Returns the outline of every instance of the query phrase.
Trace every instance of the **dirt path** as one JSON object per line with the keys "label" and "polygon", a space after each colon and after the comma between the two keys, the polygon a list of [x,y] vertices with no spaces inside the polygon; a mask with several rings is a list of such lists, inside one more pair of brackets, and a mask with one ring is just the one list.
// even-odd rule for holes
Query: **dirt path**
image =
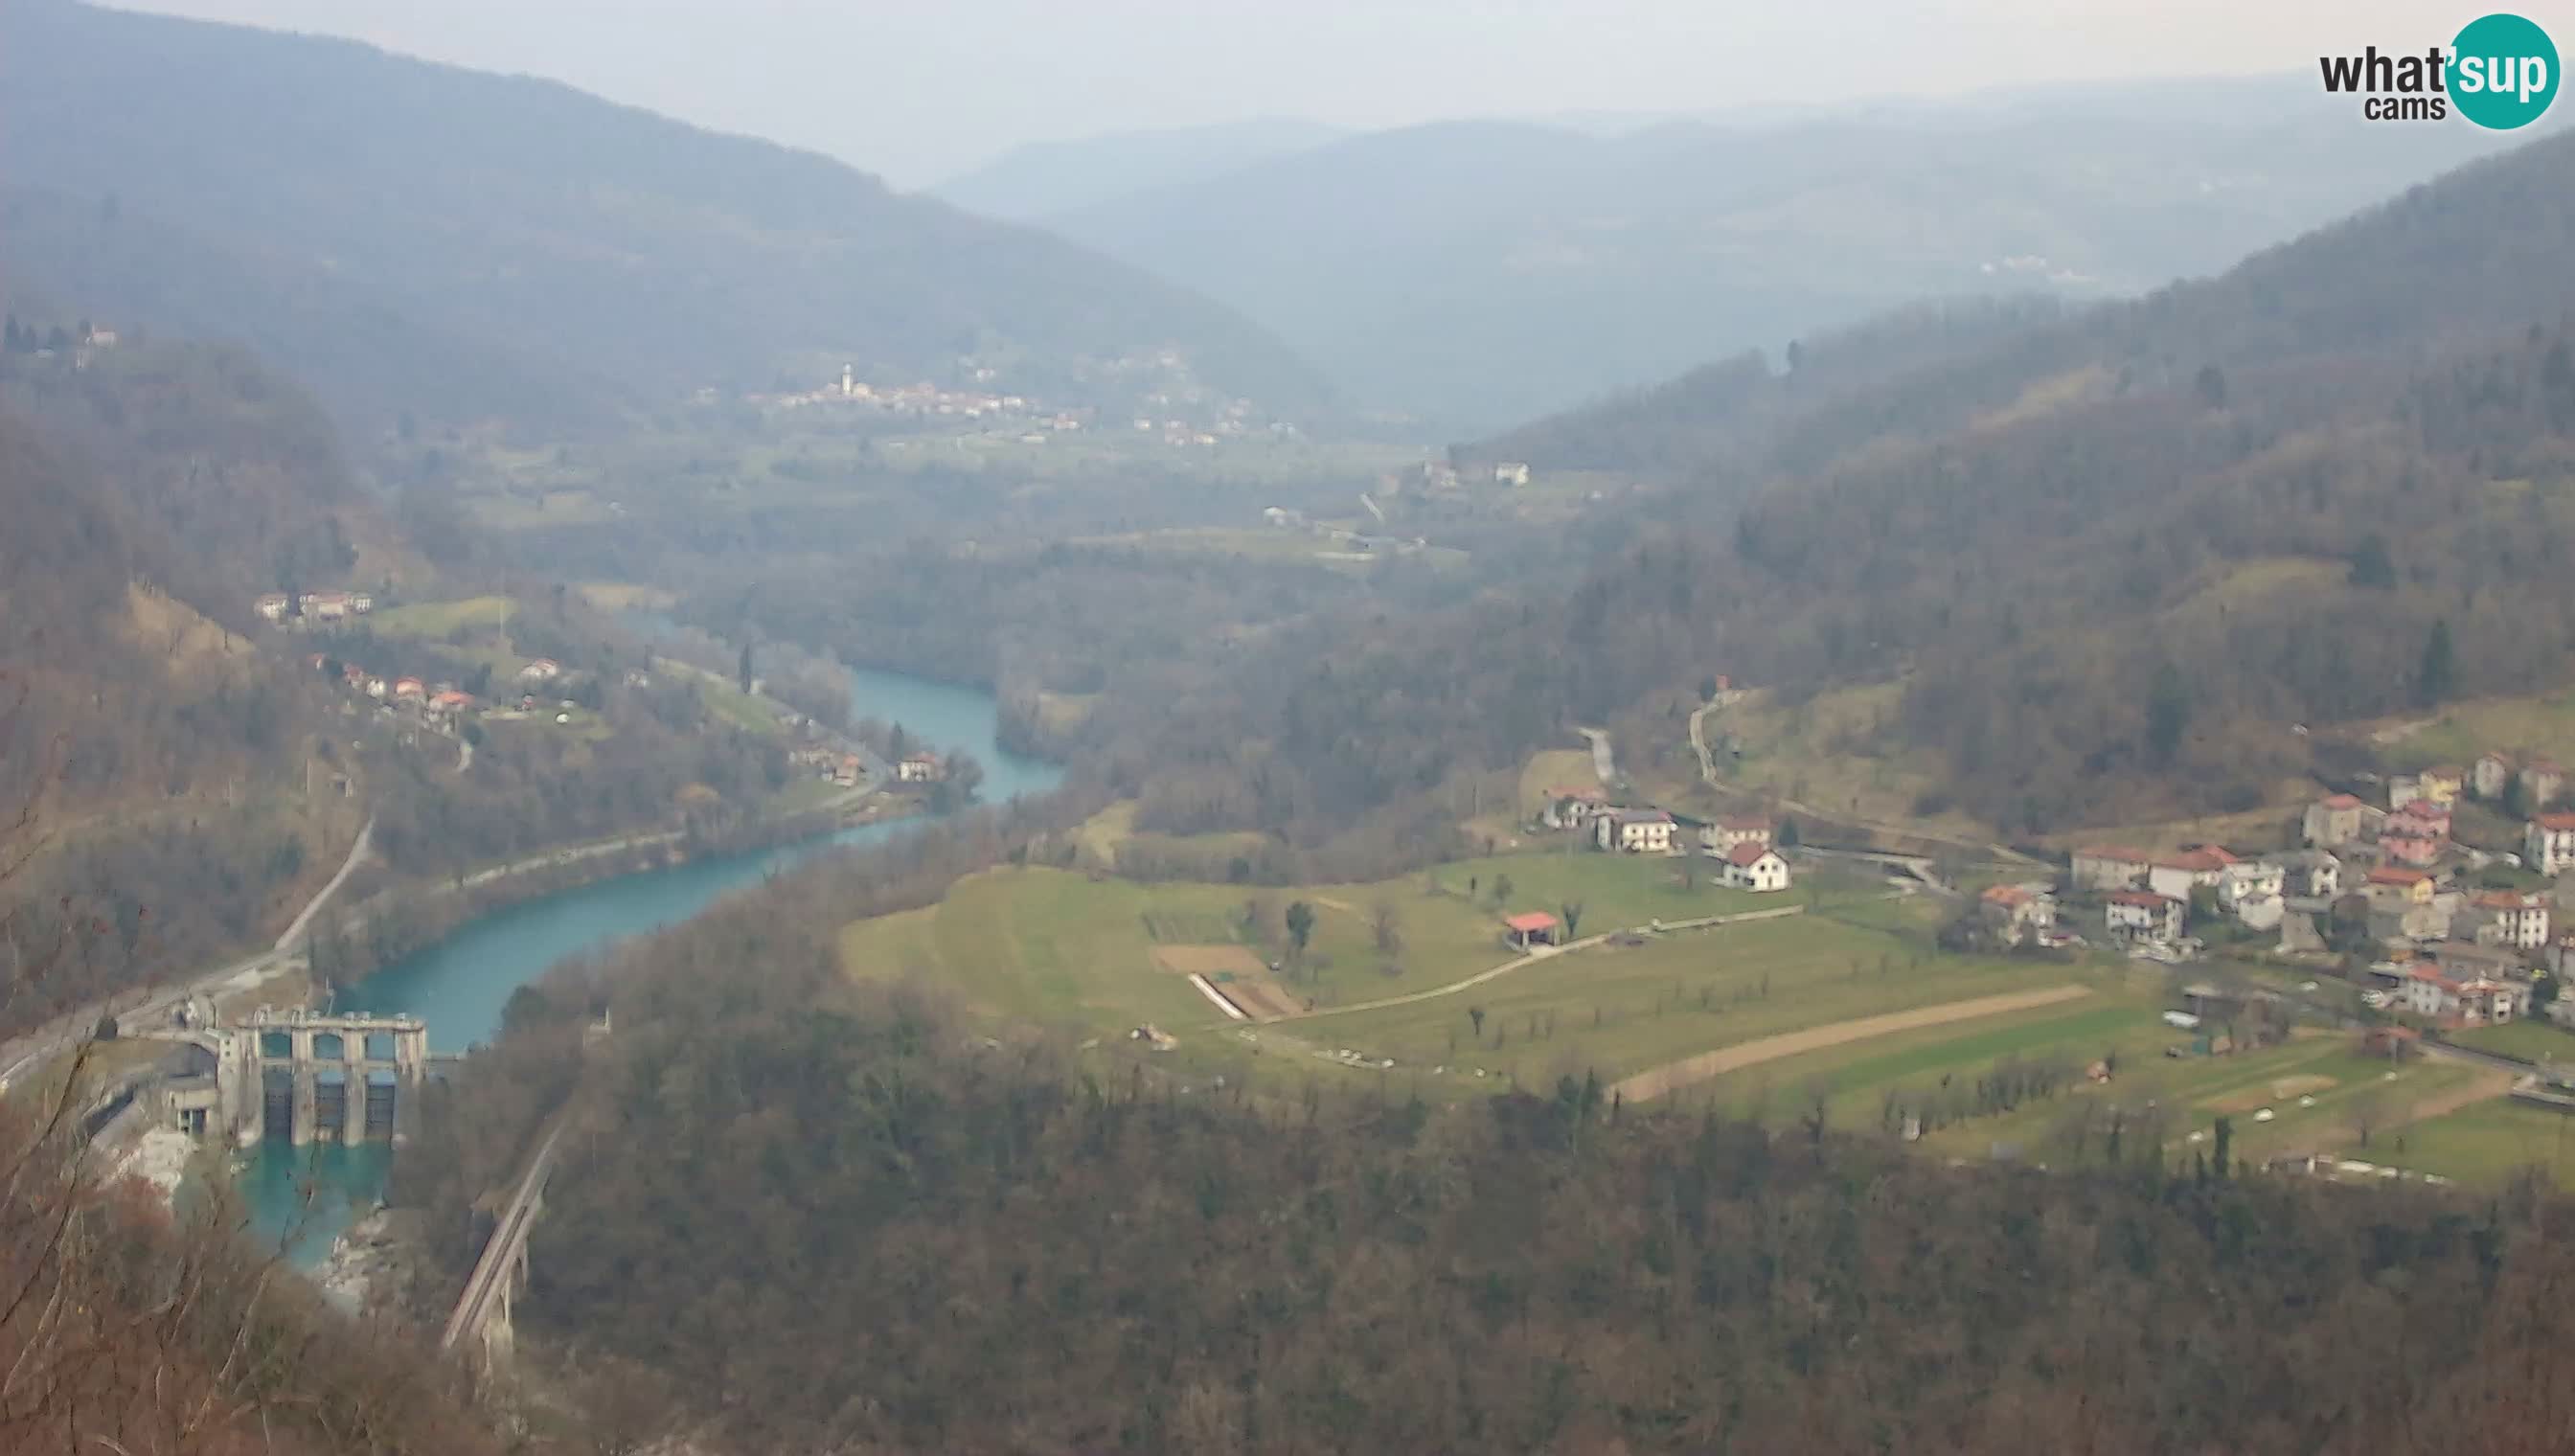
{"label": "dirt path", "polygon": [[2045,989],[1995,995],[1916,1008],[1761,1038],[1705,1053],[1640,1073],[1614,1084],[1611,1091],[1629,1101],[1647,1099],[1748,1066],[1886,1034],[2058,1003],[2092,994],[2088,986],[2064,985]]}
{"label": "dirt path", "polygon": [[[1642,928],[1606,930],[1559,946],[1535,946],[1526,953],[1462,979],[1418,991],[1371,1000],[1317,1009],[1293,1018],[1300,1021],[1406,1005],[1458,993],[1524,967],[1562,955],[1598,947],[1616,937]],[[1661,924],[1655,933],[1705,929],[1734,923],[1772,919],[1806,913],[1806,904],[1792,904],[1766,909],[1740,912]]]}
{"label": "dirt path", "polygon": [[[2003,864],[2036,865],[2043,862],[2000,843],[1983,843],[1951,837],[1914,825],[1865,818],[1850,813],[1830,811],[1790,798],[1774,795],[1769,799],[1778,809],[1821,821],[1845,824],[1860,829],[1943,845],[1991,856]],[[1726,783],[1717,771],[1712,754],[1705,740],[1704,719],[1717,705],[1704,703],[1688,717],[1689,741],[1699,761],[1702,781],[1720,792],[1742,792],[1739,787]]]}

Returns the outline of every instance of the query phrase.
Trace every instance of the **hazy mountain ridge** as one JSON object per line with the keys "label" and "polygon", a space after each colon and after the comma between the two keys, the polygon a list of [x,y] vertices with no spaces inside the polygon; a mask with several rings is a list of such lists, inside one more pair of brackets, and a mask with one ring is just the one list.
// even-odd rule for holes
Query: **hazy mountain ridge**
{"label": "hazy mountain ridge", "polygon": [[[2575,607],[2555,564],[2574,543],[2575,281],[2559,263],[2575,232],[2575,138],[2554,137],[2468,168],[2203,281],[2025,329],[1896,378],[1795,403],[1798,379],[1725,372],[1636,401],[1604,423],[1572,415],[1510,442],[1597,447],[1607,422],[1626,450],[1656,441],[1701,523],[1728,667],[1798,695],[1894,677],[1907,689],[1881,743],[1939,746],[1967,802],[2005,827],[2035,829],[2109,818],[2147,805],[2246,808],[2304,760],[2285,724],[2350,720],[2563,682],[2575,669],[2564,648]],[[1734,381],[1732,413],[1733,428],[1707,421],[1711,381]],[[1734,493],[1768,482],[1737,516]],[[1615,599],[1614,570],[1594,574]]]}
{"label": "hazy mountain ridge", "polygon": [[1697,361],[1749,346],[1770,348],[1919,299],[2007,289],[2105,298],[2222,266],[2498,144],[2458,128],[2361,128],[2339,113],[2282,110],[2272,82],[2180,88],[2194,108],[2157,120],[2105,100],[1979,104],[1932,125],[1919,118],[1808,121],[1766,130],[1678,122],[1606,138],[1530,123],[1449,123],[1370,135],[1054,217],[1060,231],[1233,303],[1274,328],[1358,397],[1425,411],[1445,424],[1488,427],[1671,375]]}
{"label": "hazy mountain ridge", "polygon": [[1335,141],[1348,134],[1341,128],[1300,118],[1273,117],[1211,126],[1117,133],[1079,139],[1024,144],[925,190],[962,208],[1009,221],[1037,223],[1047,216],[1155,188],[1201,180],[1238,168]]}
{"label": "hazy mountain ridge", "polygon": [[0,119],[11,181],[133,207],[206,239],[454,335],[489,338],[567,376],[663,398],[706,384],[765,388],[845,359],[943,377],[963,354],[1024,348],[1057,360],[1179,347],[1220,387],[1295,408],[1317,398],[1311,373],[1260,331],[1217,305],[1036,232],[975,218],[934,200],[896,196],[875,179],[819,156],[688,127],[546,82],[481,74],[394,57],[356,44],[29,0],[16,0],[0,65]]}

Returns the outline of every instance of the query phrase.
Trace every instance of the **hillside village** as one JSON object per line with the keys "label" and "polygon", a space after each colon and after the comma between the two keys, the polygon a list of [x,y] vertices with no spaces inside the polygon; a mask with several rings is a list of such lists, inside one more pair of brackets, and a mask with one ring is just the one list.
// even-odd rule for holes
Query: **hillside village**
{"label": "hillside village", "polygon": [[1782,825],[1765,815],[1726,816],[1698,825],[1685,825],[1675,814],[1660,808],[1635,808],[1613,805],[1604,789],[1585,786],[1550,788],[1536,827],[1571,833],[1603,852],[1684,856],[1694,854],[1715,860],[1715,881],[1726,886],[1759,893],[1781,892],[1792,886],[1792,868],[1777,839]]}
{"label": "hillside village", "polygon": [[[2443,764],[2385,778],[2383,805],[2350,790],[2327,793],[2306,804],[2297,821],[2299,847],[2245,856],[2211,842],[2160,851],[2100,843],[2074,849],[2067,872],[2056,884],[1989,887],[1980,904],[2010,938],[2088,923],[2140,958],[2183,960],[2222,940],[2256,952],[2320,964],[2342,956],[2362,965],[2366,1003],[2440,1027],[2494,1026],[2538,1013],[2575,1028],[2575,1003],[2553,994],[2575,957],[2575,928],[2557,921],[2561,876],[2575,869],[2575,812],[2551,808],[2566,788],[2564,770],[2546,759],[2520,760],[2498,749],[2467,767]],[[2462,842],[2453,831],[2470,814],[2487,824],[2519,824],[2517,849]]]}
{"label": "hillside village", "polygon": [[[2069,953],[2093,947],[2175,966],[2223,952],[2323,972],[2348,964],[2367,1006],[2424,1027],[2461,1030],[2538,1016],[2575,1031],[2575,998],[2555,994],[2575,968],[2575,922],[2560,923],[2561,877],[2575,874],[2575,808],[2556,808],[2568,789],[2566,771],[2553,761],[2495,750],[2466,767],[2438,765],[2353,786],[2384,786],[2380,804],[2349,790],[2322,794],[2296,815],[2294,846],[2241,852],[2211,841],[2154,849],[2099,842],[2072,849],[2061,871],[1981,885],[1967,898],[1943,940],[1956,949]],[[1566,834],[1601,852],[1713,858],[1715,882],[1758,893],[1785,890],[1795,881],[1793,823],[1754,813],[1695,822],[1660,808],[1620,806],[1603,787],[1551,787],[1529,828]],[[2482,844],[2463,841],[2454,831],[2472,815]],[[2509,827],[2514,848],[2500,847],[2498,826]]]}

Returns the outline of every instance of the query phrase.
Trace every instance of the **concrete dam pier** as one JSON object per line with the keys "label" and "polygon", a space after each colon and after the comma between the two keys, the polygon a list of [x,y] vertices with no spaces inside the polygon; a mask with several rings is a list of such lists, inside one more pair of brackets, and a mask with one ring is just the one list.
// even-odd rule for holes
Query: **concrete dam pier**
{"label": "concrete dam pier", "polygon": [[200,1137],[221,1136],[244,1148],[273,1140],[295,1145],[406,1140],[416,1114],[413,1104],[430,1064],[426,1022],[412,1016],[344,1015],[262,1007],[235,1025],[196,1027],[172,1036],[194,1049],[190,1068],[161,1084],[164,1124]]}

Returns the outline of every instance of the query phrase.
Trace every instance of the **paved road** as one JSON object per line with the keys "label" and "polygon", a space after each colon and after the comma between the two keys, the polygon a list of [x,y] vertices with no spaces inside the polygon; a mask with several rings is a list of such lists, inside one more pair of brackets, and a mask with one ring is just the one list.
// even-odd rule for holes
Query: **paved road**
{"label": "paved road", "polygon": [[1605,730],[1587,728],[1580,728],[1575,730],[1589,741],[1597,777],[1604,786],[1616,784],[1617,776],[1610,736]]}
{"label": "paved road", "polygon": [[336,873],[294,919],[274,944],[274,952],[280,955],[290,954],[304,934],[312,919],[340,889],[370,851],[375,818],[371,815],[361,829],[348,855]]}
{"label": "paved road", "polygon": [[344,884],[370,849],[374,819],[368,819],[340,868],[295,918],[271,948],[231,962],[182,981],[101,998],[61,1014],[35,1030],[0,1045],[0,1095],[32,1067],[61,1054],[92,1033],[102,1017],[113,1014],[125,1020],[147,1021],[165,1018],[172,1007],[195,995],[215,996],[256,984],[293,956],[293,948],[312,918]]}

